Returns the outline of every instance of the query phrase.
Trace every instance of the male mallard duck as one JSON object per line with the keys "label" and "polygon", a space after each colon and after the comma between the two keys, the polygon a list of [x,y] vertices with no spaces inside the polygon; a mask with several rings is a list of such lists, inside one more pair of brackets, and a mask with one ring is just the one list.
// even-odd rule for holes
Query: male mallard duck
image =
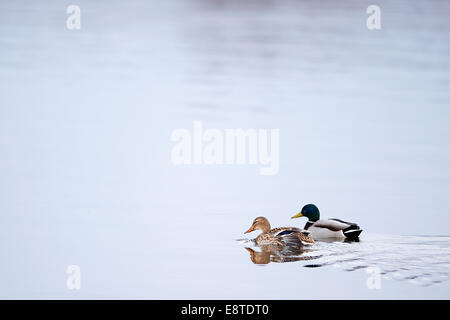
{"label": "male mallard duck", "polygon": [[345,238],[351,240],[356,240],[359,236],[362,231],[358,225],[354,223],[347,222],[339,219],[320,219],[320,214],[319,210],[316,206],[312,204],[308,204],[303,207],[300,213],[299,213],[291,218],[306,217],[309,219],[304,228],[306,230],[310,231],[312,239],[329,238]]}
{"label": "male mallard duck", "polygon": [[314,240],[313,240],[308,236],[309,232],[303,232],[300,229],[291,227],[283,227],[271,229],[269,221],[264,217],[257,217],[253,222],[252,226],[244,233],[248,233],[256,230],[260,230],[263,232],[255,238],[255,243],[260,246],[265,245],[270,245],[278,247],[291,246],[301,246],[305,244],[314,244]]}

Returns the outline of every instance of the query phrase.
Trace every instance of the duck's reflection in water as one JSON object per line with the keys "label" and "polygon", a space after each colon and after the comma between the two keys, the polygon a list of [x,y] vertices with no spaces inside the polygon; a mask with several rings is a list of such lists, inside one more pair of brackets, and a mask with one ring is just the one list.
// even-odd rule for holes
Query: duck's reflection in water
{"label": "duck's reflection in water", "polygon": [[311,260],[319,257],[301,256],[305,253],[311,251],[307,248],[295,247],[285,247],[281,249],[273,246],[260,246],[260,251],[257,251],[252,248],[247,247],[245,248],[250,254],[250,258],[253,263],[261,265],[263,264],[267,264],[271,262],[277,263],[281,263]]}
{"label": "duck's reflection in water", "polygon": [[416,285],[425,286],[439,285],[450,280],[450,272],[446,268],[450,263],[450,236],[402,236],[380,235],[369,235],[368,238],[354,241],[331,239],[323,239],[316,241],[315,245],[301,248],[288,246],[281,248],[276,248],[268,246],[251,246],[247,240],[245,249],[250,253],[250,260],[257,265],[265,265],[271,262],[279,263],[292,262],[298,262],[299,266],[307,268],[321,268],[331,266],[340,268],[345,271],[352,272],[369,268],[379,268],[379,274],[383,279],[404,280]]}

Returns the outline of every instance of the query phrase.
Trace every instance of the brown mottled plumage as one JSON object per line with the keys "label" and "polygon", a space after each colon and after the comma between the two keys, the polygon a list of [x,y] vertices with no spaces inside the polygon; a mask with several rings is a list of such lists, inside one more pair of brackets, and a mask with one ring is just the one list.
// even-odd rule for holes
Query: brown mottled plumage
{"label": "brown mottled plumage", "polygon": [[291,227],[281,227],[272,229],[268,220],[264,217],[257,217],[253,222],[252,226],[244,233],[248,233],[257,230],[261,230],[262,232],[255,240],[256,244],[260,246],[263,245],[272,245],[277,247],[290,246],[301,246],[304,244],[313,244],[315,243],[308,235],[307,231],[303,231],[297,228]]}

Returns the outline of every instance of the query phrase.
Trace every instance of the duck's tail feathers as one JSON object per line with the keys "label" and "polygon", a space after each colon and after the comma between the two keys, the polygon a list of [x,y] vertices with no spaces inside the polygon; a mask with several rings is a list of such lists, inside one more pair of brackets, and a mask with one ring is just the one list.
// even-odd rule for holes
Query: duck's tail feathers
{"label": "duck's tail feathers", "polygon": [[343,230],[343,233],[346,238],[350,240],[357,239],[358,239],[363,230],[358,227],[360,226],[356,225],[351,225],[351,226]]}
{"label": "duck's tail feathers", "polygon": [[361,230],[359,226],[355,223],[345,221],[338,219],[329,219],[345,224],[346,224],[349,226],[342,230],[342,231],[345,237],[350,240],[357,239],[363,230]]}

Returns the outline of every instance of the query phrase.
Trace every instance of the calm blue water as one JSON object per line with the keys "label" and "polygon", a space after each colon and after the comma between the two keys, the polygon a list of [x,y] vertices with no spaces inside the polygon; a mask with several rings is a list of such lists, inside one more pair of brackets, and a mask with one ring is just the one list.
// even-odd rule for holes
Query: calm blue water
{"label": "calm blue water", "polygon": [[[9,0],[0,2],[0,226],[0,298],[267,298],[271,299],[364,298],[372,299],[449,298],[450,286],[448,281],[450,220],[450,89],[450,3],[443,1],[378,1],[382,14],[382,30],[370,32],[366,27],[368,1],[245,1],[184,0],[180,1],[77,1],[81,9],[81,30],[71,31],[66,28],[66,8],[71,2],[43,1],[36,3]],[[273,176],[260,176],[258,165],[173,166],[170,159],[172,130],[180,128],[192,129],[193,120],[201,120],[207,128],[275,128],[280,130],[280,172]],[[304,221],[288,219],[306,203],[316,203],[324,216],[358,222],[365,230],[360,244],[321,243],[305,256],[315,259],[254,265],[244,242],[238,241],[256,216],[267,215],[273,226],[304,225]],[[66,289],[66,267],[75,264],[81,267],[81,290]],[[379,267],[382,273],[381,290],[369,290],[365,267]],[[279,291],[280,283],[298,284]]]}

